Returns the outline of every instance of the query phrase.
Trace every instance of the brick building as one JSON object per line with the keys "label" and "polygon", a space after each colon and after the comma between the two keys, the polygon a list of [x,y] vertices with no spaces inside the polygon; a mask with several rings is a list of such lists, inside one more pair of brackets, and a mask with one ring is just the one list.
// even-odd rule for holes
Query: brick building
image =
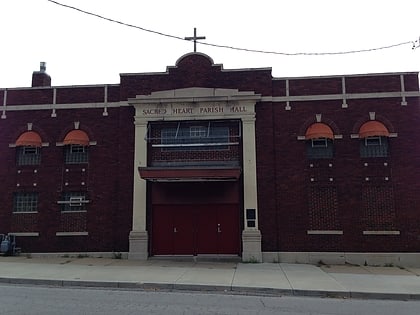
{"label": "brick building", "polygon": [[393,73],[295,78],[272,78],[271,68],[227,70],[202,53],[191,53],[183,56],[163,73],[121,74],[120,84],[85,86],[53,86],[44,66],[33,74],[32,87],[0,89],[0,178],[3,192],[0,196],[0,233],[14,233],[24,252],[128,252],[129,258],[140,259],[160,255],[235,255],[246,261],[336,262],[391,261],[417,260],[420,249],[420,146],[415,144],[420,120],[420,99],[418,73]]}

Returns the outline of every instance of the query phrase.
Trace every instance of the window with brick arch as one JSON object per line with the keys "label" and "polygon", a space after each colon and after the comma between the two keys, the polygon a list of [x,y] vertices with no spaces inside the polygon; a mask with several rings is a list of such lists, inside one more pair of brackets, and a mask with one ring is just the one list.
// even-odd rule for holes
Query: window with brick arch
{"label": "window with brick arch", "polygon": [[306,141],[306,150],[307,158],[310,159],[328,159],[333,158],[334,152],[334,148],[332,139],[324,138],[320,138],[316,139],[311,139]]}
{"label": "window with brick arch", "polygon": [[20,146],[16,148],[16,162],[18,166],[31,165],[39,165],[41,161],[41,151],[39,147],[29,146]]}
{"label": "window with brick arch", "polygon": [[79,164],[88,163],[88,148],[89,147],[76,144],[72,144],[64,146],[65,162],[67,164]]}
{"label": "window with brick arch", "polygon": [[361,158],[384,157],[388,157],[389,153],[389,147],[388,138],[384,136],[371,136],[373,137],[368,137],[361,139],[360,144],[360,156]]}

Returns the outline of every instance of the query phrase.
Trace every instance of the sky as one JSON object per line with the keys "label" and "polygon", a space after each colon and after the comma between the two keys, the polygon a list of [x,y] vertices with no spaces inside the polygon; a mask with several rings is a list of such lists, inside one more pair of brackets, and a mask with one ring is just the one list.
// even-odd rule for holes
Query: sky
{"label": "sky", "polygon": [[341,55],[285,55],[250,52],[218,47],[197,43],[197,51],[209,55],[216,64],[222,64],[225,69],[252,68],[272,68],[273,77],[293,77],[414,71],[420,71],[420,47],[412,50],[412,46],[420,46],[420,1],[414,0],[210,0],[57,0],[57,2],[112,19],[153,31],[181,38],[177,39],[111,22],[58,5],[46,0],[0,0],[0,88],[27,87],[31,85],[32,72],[39,70],[40,61],[46,62],[47,72],[51,77],[53,86],[74,85],[109,84],[119,83],[119,73],[165,72],[168,66],[174,66],[180,57],[193,51],[193,43],[181,39],[193,35],[193,28],[197,27],[197,35],[207,37],[201,41],[210,44],[257,50],[285,53],[331,53],[371,49],[398,44],[407,43],[393,48]]}

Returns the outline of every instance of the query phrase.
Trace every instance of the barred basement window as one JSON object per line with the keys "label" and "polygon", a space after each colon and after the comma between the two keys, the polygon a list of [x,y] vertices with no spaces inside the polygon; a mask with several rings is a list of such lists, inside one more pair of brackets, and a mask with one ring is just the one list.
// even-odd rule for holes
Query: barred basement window
{"label": "barred basement window", "polygon": [[88,161],[88,148],[87,146],[77,145],[75,144],[65,145],[65,163],[68,164],[78,164],[87,163]]}
{"label": "barred basement window", "polygon": [[32,212],[37,212],[38,210],[38,193],[34,192],[16,192],[13,196],[13,213]]}
{"label": "barred basement window", "polygon": [[16,148],[17,158],[17,165],[21,166],[24,165],[39,165],[41,159],[40,148],[32,146],[19,146]]}
{"label": "barred basement window", "polygon": [[333,142],[331,139],[323,138],[320,138],[316,139],[311,139],[307,141],[306,145],[307,157],[310,159],[323,159],[332,158],[333,156]]}
{"label": "barred basement window", "polygon": [[388,138],[384,136],[375,136],[373,137],[367,137],[361,140],[360,143],[360,155],[362,158],[379,157],[387,157],[388,155]]}
{"label": "barred basement window", "polygon": [[61,205],[61,211],[64,212],[82,211],[86,211],[86,204],[90,202],[86,198],[86,192],[72,192],[66,191],[68,192],[63,192],[61,199],[61,200],[57,203]]}

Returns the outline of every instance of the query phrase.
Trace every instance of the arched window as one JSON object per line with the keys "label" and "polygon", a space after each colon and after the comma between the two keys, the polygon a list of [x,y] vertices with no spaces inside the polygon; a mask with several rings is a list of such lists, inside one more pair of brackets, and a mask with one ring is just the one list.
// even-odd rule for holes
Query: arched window
{"label": "arched window", "polygon": [[40,165],[41,155],[40,149],[42,146],[42,142],[41,138],[37,132],[31,131],[26,131],[19,136],[15,143],[16,147],[16,157],[17,165]]}
{"label": "arched window", "polygon": [[307,156],[310,159],[318,159],[333,158],[333,141],[334,137],[332,129],[327,125],[323,123],[315,123],[308,127],[305,135]]}
{"label": "arched window", "polygon": [[80,164],[88,162],[88,154],[89,138],[85,131],[79,130],[71,130],[65,137],[63,142],[64,146],[65,162],[67,164]]}
{"label": "arched window", "polygon": [[387,157],[389,149],[388,136],[389,138],[389,132],[385,126],[381,122],[375,121],[368,121],[361,126],[359,130],[360,146],[360,155],[362,158],[377,157]]}

